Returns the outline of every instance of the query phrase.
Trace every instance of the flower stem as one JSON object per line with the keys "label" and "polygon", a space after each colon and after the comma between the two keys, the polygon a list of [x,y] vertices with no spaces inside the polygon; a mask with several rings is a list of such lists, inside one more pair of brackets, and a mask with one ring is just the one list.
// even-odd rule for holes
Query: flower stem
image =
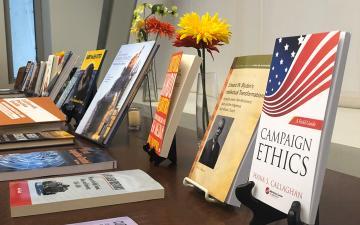
{"label": "flower stem", "polygon": [[203,123],[204,133],[209,121],[209,115],[207,102],[206,85],[205,79],[206,73],[206,57],[205,48],[203,45],[202,50],[202,73],[202,78],[203,96]]}

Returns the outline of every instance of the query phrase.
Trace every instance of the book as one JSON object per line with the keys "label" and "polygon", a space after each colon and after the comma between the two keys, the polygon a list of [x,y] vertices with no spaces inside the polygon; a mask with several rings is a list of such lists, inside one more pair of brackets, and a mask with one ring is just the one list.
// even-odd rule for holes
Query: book
{"label": "book", "polygon": [[0,98],[10,98],[21,97],[25,97],[24,93],[21,92],[17,90],[13,89],[0,89]]}
{"label": "book", "polygon": [[49,97],[30,97],[28,98],[10,98],[0,99],[0,134],[23,133],[27,133],[44,131],[51,130],[57,130],[61,129],[65,124],[66,119],[64,114],[60,111]]}
{"label": "book", "polygon": [[68,78],[69,78],[70,74],[76,63],[79,57],[80,56],[70,55],[67,62],[64,66],[57,78],[55,82],[54,86],[51,90],[49,96],[52,100],[55,100],[60,91]]}
{"label": "book", "polygon": [[154,41],[123,45],[118,52],[114,60],[96,94],[79,124],[75,132],[80,135],[101,145],[108,145],[119,124],[126,112],[137,91],[141,84],[151,60],[156,52],[157,48]]}
{"label": "book", "polygon": [[165,158],[168,156],[175,132],[180,121],[181,115],[195,78],[202,60],[198,56],[184,54],[180,53],[176,53],[172,56],[164,82],[163,88],[160,94],[160,99],[149,134],[148,141],[150,148],[154,148],[156,153],[160,156]]}
{"label": "book", "polygon": [[62,177],[57,177],[44,179],[34,180],[17,181],[9,183],[11,216],[16,217],[41,214],[63,211],[96,207],[119,204],[149,200],[164,198],[164,188],[156,181],[143,171],[138,170],[131,170],[82,175]]}
{"label": "book", "polygon": [[25,68],[28,70],[26,70],[26,74],[24,80],[21,90],[22,92],[26,92],[25,91],[29,84],[33,74],[35,65],[37,65],[33,62],[30,62],[29,67]]}
{"label": "book", "polygon": [[64,84],[68,77],[77,60],[78,60],[78,56],[73,55],[72,51],[69,51],[65,52],[61,52],[55,53],[55,66],[52,71],[53,75],[53,76],[50,81],[48,89],[49,95],[53,100],[57,97],[53,95],[57,95],[61,88]]}
{"label": "book", "polygon": [[57,106],[57,107],[61,109],[61,108],[67,101],[65,100],[67,100],[70,94],[73,90],[75,85],[78,84],[80,78],[82,77],[83,73],[78,70],[74,73],[74,74],[72,78],[70,80],[65,89],[62,93],[60,97],[55,101]]}
{"label": "book", "polygon": [[55,63],[55,57],[54,55],[50,55],[49,54],[48,59],[46,62],[46,68],[44,73],[42,82],[40,90],[40,96],[48,96],[49,92],[49,87],[50,81],[52,77],[52,74],[53,66]]}
{"label": "book", "polygon": [[97,148],[84,147],[82,148],[74,148],[63,150],[52,150],[21,153],[16,153],[0,155],[0,181],[14,180],[48,176],[70,174],[113,169],[117,167],[117,162],[104,150]]}
{"label": "book", "polygon": [[128,217],[118,217],[116,218],[112,218],[108,219],[100,220],[85,222],[70,224],[67,225],[138,225],[137,223],[130,218]]}
{"label": "book", "polygon": [[245,183],[248,179],[251,159],[253,151],[253,139],[261,112],[265,90],[268,78],[269,68],[271,56],[265,55],[250,56],[236,57],[233,61],[231,68],[226,79],[200,146],[189,174],[189,178],[208,190],[209,195],[220,201],[231,205],[240,206],[240,202],[234,197],[234,188],[240,183]]}
{"label": "book", "polygon": [[98,75],[98,71],[100,70],[106,51],[105,49],[101,50],[92,50],[87,52],[79,71],[74,76],[74,80],[70,82],[69,87],[60,98],[58,102],[56,102],[57,106],[62,109],[65,114],[69,111],[73,117],[80,121],[83,116],[93,97],[96,91],[96,84]]}
{"label": "book", "polygon": [[36,84],[38,77],[40,67],[40,63],[34,63],[34,67],[32,73],[31,78],[28,85],[27,86],[24,91],[27,96],[33,96],[34,94]]}
{"label": "book", "polygon": [[34,96],[41,96],[41,88],[44,77],[44,74],[46,70],[46,62],[41,60],[40,65],[38,76],[35,87],[34,92]]}
{"label": "book", "polygon": [[18,133],[4,134],[0,134],[0,150],[5,150],[29,148],[49,146],[59,145],[74,144],[74,136],[63,130],[54,130],[52,131],[46,131],[34,133]]}
{"label": "book", "polygon": [[262,113],[258,129],[250,176],[250,180],[255,182],[253,194],[255,198],[285,213],[289,211],[293,201],[299,201],[301,205],[301,220],[307,224],[314,224],[318,209],[326,165],[342,82],[343,75],[350,37],[349,33],[337,31],[286,37],[276,39]]}
{"label": "book", "polygon": [[23,66],[18,69],[17,75],[14,85],[14,89],[16,90],[20,90],[22,86],[22,82],[23,83],[26,72],[26,66]]}

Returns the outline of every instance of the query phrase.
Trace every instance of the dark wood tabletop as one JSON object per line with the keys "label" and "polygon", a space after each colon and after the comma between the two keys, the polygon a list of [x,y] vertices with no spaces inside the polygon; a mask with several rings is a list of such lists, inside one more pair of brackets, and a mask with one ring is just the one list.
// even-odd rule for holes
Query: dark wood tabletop
{"label": "dark wood tabletop", "polygon": [[[182,180],[188,174],[197,150],[197,142],[195,132],[180,127],[177,132],[177,142],[178,162],[176,166],[164,166],[156,167],[150,163],[147,154],[141,149],[146,140],[148,127],[143,127],[143,131],[127,131],[126,126],[122,125],[108,150],[118,161],[118,170],[137,169],[142,169],[163,185],[165,189],[165,199],[147,201],[87,209],[16,218],[10,218],[8,182],[0,182],[0,225],[59,225],[124,216],[128,216],[141,225],[224,225],[248,225],[251,218],[251,211],[245,207],[237,208],[205,201],[201,192],[182,185]],[[360,225],[360,179],[333,171],[327,170],[320,206],[320,225]],[[90,146],[94,144],[77,137],[76,144],[80,146]],[[69,148],[73,146],[63,146],[56,149]],[[285,224],[284,220],[273,224]],[[48,151],[48,148],[41,148]]]}

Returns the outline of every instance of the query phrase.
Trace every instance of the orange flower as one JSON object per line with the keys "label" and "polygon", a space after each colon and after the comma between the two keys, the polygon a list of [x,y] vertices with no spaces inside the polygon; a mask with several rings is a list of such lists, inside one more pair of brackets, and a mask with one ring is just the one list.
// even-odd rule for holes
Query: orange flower
{"label": "orange flower", "polygon": [[175,28],[172,24],[164,22],[159,21],[159,20],[152,16],[152,17],[147,18],[145,22],[145,28],[148,33],[152,33],[157,34],[162,37],[162,36],[166,36],[170,39],[172,38],[175,32]]}
{"label": "orange flower", "polygon": [[219,53],[217,46],[220,46],[224,44],[218,40],[214,40],[210,43],[209,41],[208,43],[202,42],[197,43],[196,39],[189,36],[182,39],[180,34],[177,34],[174,43],[173,41],[173,46],[178,47],[192,47],[196,49],[202,49],[203,47],[209,52],[213,59],[213,53],[211,52],[215,51]]}

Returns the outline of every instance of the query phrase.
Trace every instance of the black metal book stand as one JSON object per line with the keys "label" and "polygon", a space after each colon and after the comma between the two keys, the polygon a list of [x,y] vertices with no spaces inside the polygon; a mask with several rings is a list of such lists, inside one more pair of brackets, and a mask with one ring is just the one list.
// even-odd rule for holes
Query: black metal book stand
{"label": "black metal book stand", "polygon": [[[253,213],[253,217],[249,225],[265,225],[270,223],[276,221],[287,218],[288,225],[304,225],[300,218],[300,213],[301,207],[300,202],[296,201],[293,202],[291,207],[289,210],[288,215],[258,200],[252,195],[252,190],[255,185],[254,181],[250,181],[246,183],[238,186],[235,191],[236,196],[239,201],[250,209]],[[319,212],[318,210],[315,225],[319,225]]]}
{"label": "black metal book stand", "polygon": [[176,143],[176,134],[175,134],[171,145],[169,153],[167,158],[162,157],[157,154],[154,148],[150,148],[149,142],[143,146],[143,150],[148,153],[150,158],[149,157],[150,162],[154,163],[155,166],[158,166],[163,162],[168,159],[171,163],[172,164],[176,164],[177,160]]}

